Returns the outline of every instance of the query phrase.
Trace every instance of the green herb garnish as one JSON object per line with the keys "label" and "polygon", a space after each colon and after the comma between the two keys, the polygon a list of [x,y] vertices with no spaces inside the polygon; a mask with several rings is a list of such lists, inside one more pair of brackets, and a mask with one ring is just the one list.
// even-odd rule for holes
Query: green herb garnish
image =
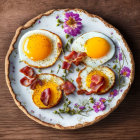
{"label": "green herb garnish", "polygon": [[61,67],[60,63],[59,65],[58,63],[58,68],[57,73],[58,73]]}

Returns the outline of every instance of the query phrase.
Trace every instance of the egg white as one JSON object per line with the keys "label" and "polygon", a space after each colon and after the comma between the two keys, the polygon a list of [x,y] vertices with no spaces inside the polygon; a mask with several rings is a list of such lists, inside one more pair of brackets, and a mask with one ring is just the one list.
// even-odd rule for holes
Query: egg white
{"label": "egg white", "polygon": [[[18,48],[20,59],[20,60],[25,62],[27,64],[33,67],[41,68],[48,67],[54,64],[61,52],[61,49],[59,49],[57,44],[61,42],[60,38],[57,35],[50,32],[46,30],[32,30],[34,31],[30,31],[24,34],[21,38],[19,42]],[[52,44],[52,51],[50,55],[46,58],[42,60],[36,61],[34,61],[28,58],[25,53],[24,53],[22,48],[24,40],[29,36],[33,35],[35,34],[40,34],[44,35],[49,38]]]}
{"label": "egg white", "polygon": [[94,67],[96,67],[106,62],[112,58],[115,52],[115,46],[110,38],[103,34],[98,32],[89,32],[87,33],[86,33],[82,35],[75,40],[72,45],[72,51],[81,52],[86,52],[86,48],[84,46],[87,40],[94,37],[99,37],[104,39],[107,40],[110,45],[110,50],[107,55],[97,59],[92,58],[87,56],[83,61],[83,62],[89,66]]}
{"label": "egg white", "polygon": [[87,87],[86,83],[86,79],[89,73],[93,71],[97,70],[103,73],[107,76],[109,81],[108,85],[109,86],[104,89],[104,94],[106,92],[114,86],[115,80],[115,74],[110,68],[103,66],[99,66],[94,68],[89,66],[88,66],[79,72],[79,76],[81,77],[81,81],[82,85],[80,89],[85,90],[87,90],[89,93],[91,90],[91,88]]}

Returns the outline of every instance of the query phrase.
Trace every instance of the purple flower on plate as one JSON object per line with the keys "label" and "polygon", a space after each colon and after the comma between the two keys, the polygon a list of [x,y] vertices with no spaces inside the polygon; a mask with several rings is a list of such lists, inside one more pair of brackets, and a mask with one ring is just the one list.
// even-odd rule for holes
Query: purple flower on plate
{"label": "purple flower on plate", "polygon": [[106,100],[105,98],[100,98],[99,101],[104,103]]}
{"label": "purple flower on plate", "polygon": [[128,77],[130,76],[131,71],[128,67],[124,66],[120,72],[121,75]]}
{"label": "purple flower on plate", "polygon": [[38,22],[39,23],[41,23],[40,19]]}
{"label": "purple flower on plate", "polygon": [[110,93],[109,97],[113,97],[117,95],[118,94],[118,90],[116,89],[115,89],[111,92]]}
{"label": "purple flower on plate", "polygon": [[123,53],[119,52],[119,61],[123,60],[122,59],[122,54]]}
{"label": "purple flower on plate", "polygon": [[79,16],[80,15],[72,12],[67,12],[66,14],[65,12],[65,17],[64,28],[64,32],[72,36],[77,36],[77,34],[79,34],[82,27],[81,19],[82,20]]}
{"label": "purple flower on plate", "polygon": [[105,110],[106,107],[104,103],[102,102],[96,102],[93,107],[94,110],[97,114],[100,110],[101,111]]}
{"label": "purple flower on plate", "polygon": [[78,104],[76,102],[74,106],[77,107],[78,107]]}
{"label": "purple flower on plate", "polygon": [[85,109],[85,106],[79,106],[80,111],[81,110]]}
{"label": "purple flower on plate", "polygon": [[56,18],[57,19],[60,17],[57,15]]}

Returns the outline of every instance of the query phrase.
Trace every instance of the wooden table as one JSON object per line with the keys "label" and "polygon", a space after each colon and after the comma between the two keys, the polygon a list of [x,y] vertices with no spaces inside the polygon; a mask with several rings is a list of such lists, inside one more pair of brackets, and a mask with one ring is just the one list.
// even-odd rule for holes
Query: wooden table
{"label": "wooden table", "polygon": [[[1,88],[0,95],[0,139],[4,140],[7,139],[21,139],[56,140],[62,139],[67,140],[82,140],[101,139],[105,140],[114,139],[119,139],[123,140],[127,139],[132,140],[136,140],[140,139],[140,73],[140,34],[140,1],[138,0],[73,0],[11,0],[0,0],[0,90]],[[136,66],[136,75],[135,80],[130,91],[125,99],[118,109],[111,114],[106,118],[100,122],[94,125],[84,128],[78,130],[66,131],[61,131],[46,127],[42,126],[31,120],[21,112],[15,104],[10,94],[5,82],[4,69],[4,60],[11,41],[15,33],[16,29],[27,21],[39,14],[54,8],[68,8],[79,8],[87,10],[88,12],[96,14],[102,17],[121,31],[128,43],[134,55]]]}

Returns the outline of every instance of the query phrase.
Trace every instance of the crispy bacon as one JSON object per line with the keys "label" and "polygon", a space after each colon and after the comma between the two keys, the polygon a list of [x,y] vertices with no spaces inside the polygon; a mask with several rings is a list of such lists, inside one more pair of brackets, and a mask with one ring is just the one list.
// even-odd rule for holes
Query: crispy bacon
{"label": "crispy bacon", "polygon": [[28,77],[23,77],[20,81],[20,83],[24,86],[30,86],[30,89],[34,90],[35,89],[37,84],[40,84],[42,87],[42,83],[43,84],[41,80],[39,79],[38,78],[34,71],[31,67],[27,66],[23,67],[21,70],[20,68],[20,72],[29,77],[31,79],[26,78]]}
{"label": "crispy bacon", "polygon": [[78,89],[79,88],[82,86],[81,77],[79,75],[77,79],[76,80],[76,81],[78,85]]}
{"label": "crispy bacon", "polygon": [[27,66],[23,67],[21,70],[20,68],[20,72],[29,77],[32,78],[35,76],[35,72],[34,71],[31,67]]}
{"label": "crispy bacon", "polygon": [[50,88],[48,88],[44,90],[41,94],[40,100],[44,103],[43,104],[47,106],[49,104],[49,100],[51,95],[51,91]]}
{"label": "crispy bacon", "polygon": [[23,77],[20,81],[20,82],[22,85],[27,87],[31,85],[31,83],[30,79],[26,78],[28,77]]}
{"label": "crispy bacon", "polygon": [[91,82],[90,87],[91,88],[93,93],[97,93],[99,90],[104,84],[104,80],[101,81],[101,82],[97,84],[93,82]]}
{"label": "crispy bacon", "polygon": [[76,88],[74,87],[76,86],[72,85],[74,84],[69,81],[65,81],[64,84],[61,85],[61,89],[63,90],[66,95],[68,95],[74,92]]}
{"label": "crispy bacon", "polygon": [[68,61],[71,61],[75,59],[76,57],[77,59],[78,53],[76,51],[72,51],[68,56],[64,56],[64,59]]}
{"label": "crispy bacon", "polygon": [[82,53],[78,53],[78,55],[72,62],[77,66],[82,62],[85,57],[86,56],[88,55],[84,52],[80,52]]}
{"label": "crispy bacon", "polygon": [[40,86],[44,85],[43,84],[42,80],[38,79],[37,81]]}
{"label": "crispy bacon", "polygon": [[69,70],[71,66],[71,63],[64,61],[62,66],[62,70],[63,69]]}
{"label": "crispy bacon", "polygon": [[89,92],[86,90],[81,90],[83,89],[77,91],[78,96],[79,95],[86,94]]}
{"label": "crispy bacon", "polygon": [[30,89],[34,90],[35,89],[37,84],[39,84],[41,87],[43,85],[42,81],[40,79],[36,78],[35,78],[32,83],[30,87]]}
{"label": "crispy bacon", "polygon": [[93,75],[91,79],[92,82],[96,84],[97,84],[104,80],[104,77],[99,75]]}

